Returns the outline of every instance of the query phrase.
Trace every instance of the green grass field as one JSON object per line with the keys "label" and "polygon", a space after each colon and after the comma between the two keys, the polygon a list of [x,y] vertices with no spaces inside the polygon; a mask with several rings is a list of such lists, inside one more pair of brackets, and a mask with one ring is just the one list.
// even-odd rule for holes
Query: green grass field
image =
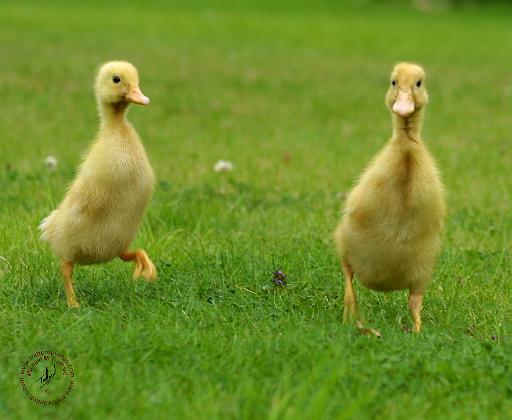
{"label": "green grass field", "polygon": [[[405,3],[337,2],[211,2],[190,3],[133,1],[71,6],[64,2],[2,2],[0,9],[0,97],[2,102],[0,153],[0,418],[372,418],[510,418],[512,412],[511,161],[512,113],[512,5],[436,8],[427,14]],[[330,237],[340,215],[341,198],[373,155],[382,147],[392,131],[384,97],[392,64],[400,60],[415,60],[426,66],[430,102],[423,136],[441,166],[448,194],[449,209],[443,251],[425,299],[421,335],[404,332],[411,324],[404,292],[381,294],[355,286],[365,318],[384,335],[382,341],[361,335],[353,327],[342,325],[342,279]],[[131,281],[132,266],[119,261],[76,269],[75,286],[82,308],[67,310],[58,263],[38,237],[37,224],[60,201],[83,152],[98,128],[91,81],[99,64],[112,59],[128,59],[139,68],[142,90],[153,100],[148,108],[132,106],[129,115],[144,143],[158,179],[154,198],[134,246],[145,247],[160,271],[156,284]],[[66,400],[54,408],[30,402],[20,387],[20,367],[33,352],[50,349],[65,354],[75,370],[75,386]],[[290,288],[269,289],[273,270],[286,271]],[[213,166],[218,159],[232,160],[236,168],[230,173],[214,173]],[[49,154],[59,158],[57,170],[49,173],[43,162]]]}

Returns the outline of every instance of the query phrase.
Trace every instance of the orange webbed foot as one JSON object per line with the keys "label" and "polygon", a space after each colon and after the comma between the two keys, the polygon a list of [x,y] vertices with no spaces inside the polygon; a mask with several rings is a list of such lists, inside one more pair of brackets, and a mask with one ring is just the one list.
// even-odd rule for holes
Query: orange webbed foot
{"label": "orange webbed foot", "polygon": [[140,249],[135,251],[126,251],[121,254],[120,257],[123,261],[135,261],[135,267],[133,273],[133,279],[135,280],[142,277],[147,281],[154,281],[157,276],[157,271],[155,266],[148,256],[144,250]]}
{"label": "orange webbed foot", "polygon": [[365,326],[362,321],[360,321],[360,320],[356,322],[356,326],[359,331],[364,335],[370,335],[374,336],[379,339],[382,338],[382,334],[378,330],[371,328]]}

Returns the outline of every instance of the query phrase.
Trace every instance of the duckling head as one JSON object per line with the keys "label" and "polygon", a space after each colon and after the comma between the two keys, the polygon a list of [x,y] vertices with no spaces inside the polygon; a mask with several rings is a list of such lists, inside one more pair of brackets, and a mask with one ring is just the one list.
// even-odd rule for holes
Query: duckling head
{"label": "duckling head", "polygon": [[139,81],[137,69],[131,63],[120,61],[113,61],[105,64],[100,68],[96,79],[95,88],[96,96],[100,106],[110,106],[114,108],[124,110],[129,103],[144,105],[149,104],[150,100],[142,92],[139,87]]}
{"label": "duckling head", "polygon": [[422,67],[417,64],[402,62],[395,65],[391,74],[391,80],[389,89],[386,96],[386,103],[388,107],[393,113],[402,118],[406,119],[413,115],[424,107],[428,102],[428,95],[425,86],[425,73]]}

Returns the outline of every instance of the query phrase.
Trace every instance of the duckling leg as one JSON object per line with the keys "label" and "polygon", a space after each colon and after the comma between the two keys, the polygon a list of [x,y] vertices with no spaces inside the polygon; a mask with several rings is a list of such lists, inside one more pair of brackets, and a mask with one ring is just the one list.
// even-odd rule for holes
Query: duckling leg
{"label": "duckling leg", "polygon": [[354,274],[349,265],[346,261],[343,261],[342,268],[344,273],[345,281],[344,304],[344,312],[343,317],[344,323],[347,323],[348,321],[357,317],[357,302],[352,282]]}
{"label": "duckling leg", "polygon": [[74,290],[72,281],[73,269],[73,262],[67,261],[63,261],[61,264],[61,271],[64,279],[64,283],[67,302],[68,307],[79,308],[80,306],[76,298]]}
{"label": "duckling leg", "polygon": [[354,274],[349,264],[345,261],[343,261],[342,266],[344,274],[345,280],[344,309],[344,323],[346,323],[353,319],[356,319],[356,327],[360,330],[362,334],[376,336],[377,338],[381,338],[381,333],[377,330],[365,327],[363,321],[359,319],[358,313],[356,296],[353,287],[353,278]]}
{"label": "duckling leg", "polygon": [[134,280],[142,276],[145,280],[150,281],[155,280],[157,276],[157,272],[156,268],[144,250],[140,249],[135,251],[126,251],[120,254],[120,258],[124,261],[135,261],[135,267],[133,273],[133,278]]}
{"label": "duckling leg", "polygon": [[423,293],[414,293],[410,292],[409,295],[409,302],[408,300],[409,307],[413,320],[414,325],[413,326],[412,331],[416,333],[420,332],[421,328],[421,317],[420,313],[422,308]]}

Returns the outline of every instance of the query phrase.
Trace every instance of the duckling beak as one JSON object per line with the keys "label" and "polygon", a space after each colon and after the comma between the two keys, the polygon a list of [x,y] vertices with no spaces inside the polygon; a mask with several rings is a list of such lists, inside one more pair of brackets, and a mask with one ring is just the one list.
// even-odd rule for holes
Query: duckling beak
{"label": "duckling beak", "polygon": [[150,99],[144,95],[138,86],[130,86],[130,88],[127,95],[126,96],[126,100],[133,103],[142,105],[146,105],[150,103]]}
{"label": "duckling beak", "polygon": [[415,104],[411,92],[405,92],[400,90],[397,98],[392,108],[393,112],[405,118],[409,116],[413,113],[415,109]]}

